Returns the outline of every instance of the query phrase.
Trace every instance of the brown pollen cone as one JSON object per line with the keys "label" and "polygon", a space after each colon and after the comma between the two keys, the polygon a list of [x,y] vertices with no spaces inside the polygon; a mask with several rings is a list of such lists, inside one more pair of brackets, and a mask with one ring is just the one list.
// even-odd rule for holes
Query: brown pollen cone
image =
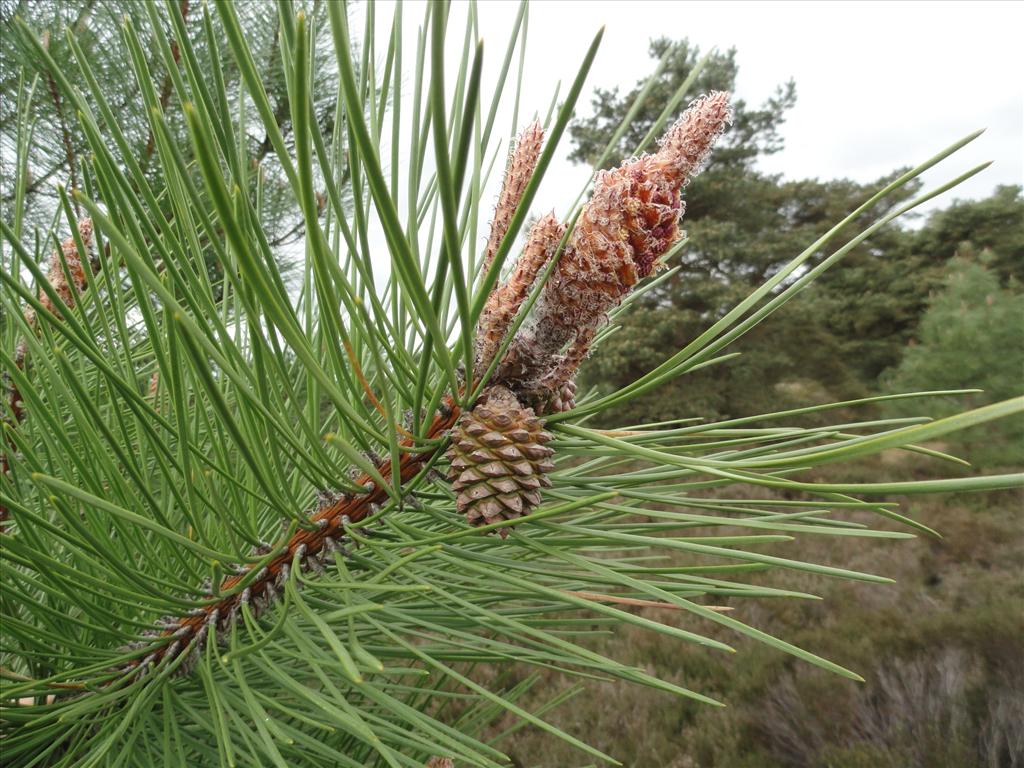
{"label": "brown pollen cone", "polygon": [[500,244],[508,230],[509,225],[538,162],[543,140],[543,131],[539,122],[535,121],[520,133],[510,152],[501,190],[490,230],[480,275],[486,275],[491,267]]}
{"label": "brown pollen cone", "polygon": [[[68,237],[62,244],[61,249],[63,257],[76,289],[80,292],[86,288],[87,282],[86,273],[74,237]],[[54,252],[49,261],[49,268],[48,279],[50,283],[57,292],[64,304],[70,307],[74,307],[74,299],[71,288],[68,284],[61,260],[61,254]],[[84,246],[89,249],[92,243],[93,229],[92,219],[82,219],[78,224],[78,231]],[[40,291],[40,301],[48,309],[53,310],[53,306],[48,296]]]}
{"label": "brown pollen cone", "polygon": [[482,376],[493,359],[518,311],[534,284],[539,273],[552,257],[566,229],[551,213],[535,222],[529,233],[526,245],[505,282],[491,292],[484,306],[478,325],[476,347],[476,375]]}
{"label": "brown pollen cone", "polygon": [[727,93],[716,92],[695,101],[665,135],[657,153],[634,158],[597,176],[592,197],[582,211],[565,248],[530,317],[517,334],[496,376],[527,401],[540,407],[571,380],[608,315],[639,282],[657,270],[664,255],[680,236],[678,222],[683,211],[680,191],[697,174],[715,142],[732,118]]}
{"label": "brown pollen cone", "polygon": [[[51,254],[48,264],[47,280],[65,306],[74,308],[74,294],[68,282],[62,261],[62,256],[76,290],[80,293],[87,288],[87,276],[74,237],[68,237],[62,242],[60,251],[55,251]],[[78,221],[78,231],[83,244],[87,250],[91,248],[93,236],[93,224],[91,219],[87,218]],[[58,312],[49,295],[41,289],[38,292],[38,298],[43,307],[51,312]],[[27,306],[23,312],[30,326],[35,327],[37,319],[33,308]],[[23,356],[23,349],[19,352]]]}
{"label": "brown pollen cone", "polygon": [[[457,508],[472,525],[479,526],[517,518],[529,514],[541,501],[539,489],[551,485],[546,474],[555,468],[550,459],[554,451],[546,445],[552,438],[530,408],[524,407],[506,387],[494,386],[486,390],[474,408],[462,416],[452,432],[448,457],[451,462],[449,478],[457,495]],[[499,531],[503,538],[508,535],[508,528]]]}

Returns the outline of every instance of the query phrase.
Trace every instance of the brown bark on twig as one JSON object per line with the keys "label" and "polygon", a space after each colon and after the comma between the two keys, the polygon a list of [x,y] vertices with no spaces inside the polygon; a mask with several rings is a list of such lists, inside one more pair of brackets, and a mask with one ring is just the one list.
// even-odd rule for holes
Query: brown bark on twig
{"label": "brown bark on twig", "polygon": [[[72,192],[78,189],[76,155],[67,122],[65,117],[62,100],[55,80],[52,75],[48,75],[48,84],[51,97],[54,103],[60,125],[63,144],[65,149],[65,154],[68,165]],[[72,194],[72,200],[74,204],[76,215],[80,215],[79,205]]]}
{"label": "brown bark on twig", "polygon": [[[159,103],[161,112],[166,110],[172,91],[173,80],[169,71],[165,76],[162,83],[159,98]],[[150,127],[144,154],[144,164],[151,158],[155,149],[155,139],[152,129]],[[178,65],[180,61],[180,47],[177,40],[171,40],[171,51],[174,64]],[[179,6],[183,22],[187,20],[190,9],[189,0],[181,0]]]}
{"label": "brown bark on twig", "polygon": [[[126,669],[142,672],[151,665],[155,667],[203,647],[211,626],[219,630],[226,629],[244,602],[256,602],[270,593],[297,556],[305,563],[327,551],[332,540],[344,540],[348,529],[373,514],[379,504],[387,499],[387,490],[375,483],[367,474],[361,474],[355,481],[370,490],[358,495],[346,494],[323,506],[310,516],[310,522],[318,526],[313,530],[300,529],[294,533],[277,556],[263,567],[247,587],[176,620],[176,624],[163,633],[164,644],[144,657],[133,661]],[[418,453],[404,452],[397,469],[390,460],[382,460],[376,468],[389,483],[396,470],[403,484],[411,481],[426,463],[437,454],[440,447],[432,451]],[[447,397],[440,413],[434,419],[426,435],[428,439],[441,437],[454,425],[461,411],[452,398]],[[244,572],[227,577],[220,585],[220,593],[229,592],[252,574],[253,565]],[[405,439],[401,444],[407,448],[413,445],[413,440]]]}

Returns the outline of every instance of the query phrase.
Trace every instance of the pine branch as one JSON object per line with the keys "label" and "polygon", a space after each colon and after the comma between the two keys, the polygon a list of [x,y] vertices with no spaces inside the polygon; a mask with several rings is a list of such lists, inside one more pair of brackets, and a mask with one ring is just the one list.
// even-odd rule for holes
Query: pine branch
{"label": "pine branch", "polygon": [[[173,79],[169,71],[165,75],[161,84],[159,96],[160,113],[166,111],[172,93]],[[142,167],[145,169],[155,150],[155,137],[151,126],[150,128],[145,147],[142,163]],[[175,65],[179,65],[181,54],[180,47],[177,40],[172,39],[170,45],[172,58]],[[190,0],[180,0],[179,9],[183,23],[187,21],[190,9]]]}
{"label": "pine branch", "polygon": [[[308,518],[309,528],[300,528],[285,541],[272,548],[268,545],[253,553],[255,557],[273,552],[274,557],[256,566],[243,567],[239,572],[224,579],[216,593],[226,595],[184,617],[164,617],[160,623],[163,629],[155,642],[163,644],[128,665],[122,671],[143,674],[185,656],[185,660],[174,671],[179,675],[188,674],[200,657],[211,629],[226,630],[236,622],[242,606],[247,604],[256,618],[274,602],[288,580],[293,563],[304,571],[323,569],[324,560],[351,540],[349,530],[370,516],[377,514],[388,497],[388,488],[364,473],[355,478],[356,484],[370,489],[360,494],[342,493],[336,498],[324,501]],[[405,452],[397,470],[402,485],[410,481],[444,448],[441,441],[432,451]],[[448,397],[427,431],[426,439],[442,440],[461,413],[453,398]],[[388,459],[376,463],[377,471],[387,484],[393,482],[395,469]],[[407,438],[400,444],[406,448],[413,447],[414,441]]]}
{"label": "pine branch", "polygon": [[[647,184],[660,191],[675,190],[676,206],[669,208],[673,221],[639,214],[642,204],[624,195],[611,196],[622,208],[614,208],[604,187],[620,183],[612,173],[602,178],[571,239],[573,250],[565,263],[603,263],[603,273],[623,276],[608,299],[608,285],[576,278],[578,286],[571,299],[557,282],[543,286],[549,314],[583,323],[579,334],[589,334],[598,321],[573,310],[574,302],[587,301],[587,291],[597,291],[601,316],[621,301],[635,286],[640,265],[653,265],[675,239],[660,231],[668,222],[672,233],[681,210],[677,190],[694,176],[730,117],[724,93],[696,103],[668,134],[661,153],[646,166]],[[174,672],[187,675],[201,655],[209,634],[226,630],[235,623],[244,604],[258,617],[288,581],[291,567],[314,570],[349,537],[349,528],[379,511],[395,478],[391,460],[374,461],[377,479],[365,472],[355,481],[370,490],[356,495],[345,493],[320,505],[309,517],[310,529],[300,528],[283,543],[251,553],[258,562],[225,579],[209,597],[211,602],[182,617],[164,617],[155,643],[141,642],[149,653],[129,663],[123,671],[137,675],[180,660]],[[524,408],[502,384],[507,382],[507,373],[492,382],[455,437],[454,488],[459,494],[458,508],[474,526],[527,515],[541,500],[536,488],[545,484],[551,450],[541,445],[551,437],[536,428],[532,409]],[[538,273],[555,256],[554,245],[564,232],[553,220],[542,224],[542,243],[531,240],[507,283],[496,287],[489,303],[499,302],[508,308],[504,314],[483,313],[480,334],[495,341],[477,372],[482,375]],[[539,125],[529,128],[528,159],[508,163],[502,201],[505,209],[492,223],[489,252],[503,237],[536,164],[541,142]],[[527,374],[549,382],[552,393],[568,381],[582,357],[571,352],[561,357],[554,346],[546,346],[546,356],[533,355]],[[447,396],[425,435],[427,440],[441,439],[456,424],[461,412],[453,396]],[[405,452],[397,471],[399,488],[413,478],[442,448],[443,440],[431,451]],[[627,242],[626,249],[606,250],[609,237],[595,237],[587,227],[613,227],[610,237]],[[377,401],[356,363],[362,385]],[[415,440],[405,437],[400,447],[412,448]],[[505,470],[502,466],[506,460],[523,469]],[[266,563],[259,556],[274,553]],[[630,178],[641,178],[628,167]],[[529,275],[520,274],[523,263]]]}
{"label": "pine branch", "polygon": [[[660,423],[593,431],[577,423],[685,373],[730,359],[723,348],[788,301],[844,253],[926,196],[879,219],[825,259],[807,264],[850,220],[838,225],[685,348],[627,386],[573,404],[575,367],[607,335],[625,303],[659,282],[640,283],[677,250],[682,187],[699,167],[729,115],[723,95],[696,103],[657,150],[600,176],[585,208],[543,221],[503,283],[499,277],[583,86],[601,34],[591,44],[542,149],[538,140],[518,179],[509,179],[480,263],[465,254],[476,236],[491,128],[527,11],[519,15],[487,117],[471,10],[459,75],[445,81],[447,4],[429,5],[418,65],[406,94],[401,5],[385,52],[368,6],[363,56],[355,54],[343,5],[326,4],[340,87],[321,120],[315,107],[316,73],[334,71],[315,51],[316,25],[281,2],[266,75],[231,3],[214,5],[246,97],[236,102],[223,77],[203,77],[203,46],[217,44],[211,17],[197,36],[180,34],[182,4],[163,4],[179,33],[174,48],[152,5],[149,25],[187,117],[187,144],[155,118],[155,150],[127,144],[125,134],[85,54],[78,58],[89,92],[83,95],[42,51],[95,156],[89,194],[79,194],[122,268],[108,276],[111,294],[69,314],[34,262],[28,264],[56,311],[39,311],[47,344],[32,343],[32,375],[12,371],[30,402],[31,419],[15,427],[17,484],[2,480],[16,525],[4,539],[4,683],[14,710],[1,726],[11,764],[147,764],[160,758],[187,764],[414,765],[447,759],[494,768],[507,759],[479,733],[504,711],[603,761],[611,758],[540,719],[547,707],[515,703],[529,686],[471,679],[466,667],[518,661],[540,668],[636,683],[708,704],[719,702],[594,651],[586,641],[596,623],[627,624],[721,652],[734,649],[685,621],[705,620],[853,680],[857,674],[733,618],[717,597],[810,597],[735,577],[768,567],[878,583],[885,577],[782,556],[781,546],[799,534],[907,538],[830,516],[852,508],[924,528],[859,494],[991,489],[1022,484],[1010,475],[924,483],[819,484],[800,474],[818,465],[901,447],[1024,409],[1014,402],[923,425],[920,419],[881,419],[817,428],[773,426],[771,421],[838,407],[830,405],[712,424]],[[269,192],[300,205],[306,242],[301,287],[281,269],[264,216],[267,192],[252,172],[253,155],[273,149],[289,188]],[[151,107],[166,94],[130,21],[131,67]],[[386,285],[375,284],[369,241],[381,226],[393,267]],[[707,492],[739,483],[793,491],[792,497],[728,499]],[[1,272],[4,307],[43,306],[15,276]],[[880,190],[877,202],[965,144],[970,137]],[[152,153],[153,173],[142,177],[121,151]],[[401,142],[411,136],[408,190],[403,189]],[[335,184],[350,171],[354,189],[348,210]],[[452,357],[472,357],[474,332],[481,345],[460,379]],[[219,293],[208,275],[212,257],[225,280]],[[17,226],[3,234],[26,260]],[[650,127],[652,138],[668,124],[670,109]],[[671,553],[697,562],[657,562]],[[103,107],[98,125],[87,103]]]}
{"label": "pine branch", "polygon": [[[85,250],[79,252],[75,237],[67,237],[59,250],[54,251],[50,259],[47,281],[51,291],[67,310],[74,308],[76,295],[80,295],[88,286],[84,265],[88,264],[93,275],[98,273],[100,263],[98,259],[89,258],[88,251],[92,243],[93,233],[92,220],[83,218],[78,224],[78,232]],[[3,379],[7,390],[8,413],[3,420],[4,430],[13,429],[25,419],[25,414],[22,393],[6,372]],[[3,443],[4,447],[0,457],[0,476],[7,478],[10,473],[10,453],[18,448],[12,436],[7,436]],[[14,361],[18,370],[25,370],[28,344],[23,340],[17,346]],[[59,316],[56,306],[49,292],[44,291],[41,286],[38,295],[43,308]],[[39,319],[32,307],[25,307],[24,313],[29,329],[35,332]],[[4,534],[9,515],[10,509],[0,499],[0,535]]]}

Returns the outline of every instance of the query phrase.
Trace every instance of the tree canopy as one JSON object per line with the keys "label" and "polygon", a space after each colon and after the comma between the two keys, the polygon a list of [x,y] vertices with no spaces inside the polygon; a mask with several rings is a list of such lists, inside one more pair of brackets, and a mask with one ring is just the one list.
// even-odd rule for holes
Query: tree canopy
{"label": "tree canopy", "polygon": [[[1001,287],[996,266],[1005,262],[994,250],[975,251],[966,243],[947,264],[942,285],[933,295],[899,364],[882,375],[886,389],[908,391],[929,388],[951,389],[976,387],[982,390],[970,399],[979,406],[1017,395],[1024,379],[1024,296],[1015,280],[1006,287]],[[1018,418],[981,430],[966,431],[956,438],[957,445],[977,464],[1012,465],[1019,457],[1024,440],[1024,421]],[[948,400],[937,409],[937,414],[950,415],[959,406]],[[967,206],[960,204],[944,213],[969,214]],[[984,212],[992,210],[993,199],[978,204]],[[939,225],[947,217],[939,215]]]}

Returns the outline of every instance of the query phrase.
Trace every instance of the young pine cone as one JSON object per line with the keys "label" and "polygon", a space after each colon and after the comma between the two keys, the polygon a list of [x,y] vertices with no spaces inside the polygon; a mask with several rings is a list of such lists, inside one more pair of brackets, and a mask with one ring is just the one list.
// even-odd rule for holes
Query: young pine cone
{"label": "young pine cone", "polygon": [[[98,262],[89,258],[93,240],[93,225],[91,219],[87,218],[78,221],[78,231],[86,250],[86,264],[84,264],[73,236],[66,237],[61,246],[61,250],[52,252],[49,261],[48,282],[63,304],[70,308],[75,306],[75,294],[68,282],[64,267],[64,262],[74,284],[74,289],[79,293],[85,290],[88,284],[85,269],[87,264],[95,274],[99,266]],[[38,295],[40,303],[51,312],[58,313],[56,306],[47,293],[40,289]],[[37,328],[37,319],[35,310],[31,307],[25,307],[24,315],[30,327]],[[27,348],[25,342],[20,342],[16,356],[16,364],[21,365]]]}
{"label": "young pine cone", "polygon": [[[448,454],[451,464],[449,478],[457,495],[457,508],[472,525],[479,526],[516,518],[529,514],[541,501],[539,489],[551,485],[546,475],[555,467],[550,460],[553,450],[545,445],[552,439],[532,409],[523,407],[506,387],[494,386],[485,391],[476,407],[462,416],[452,433],[452,446]],[[504,539],[508,534],[508,528],[502,528],[499,533]]]}
{"label": "young pine cone", "polygon": [[576,402],[575,398],[577,386],[573,379],[569,379],[562,384],[550,397],[541,409],[541,414],[546,414],[559,413],[571,410],[576,407]]}

